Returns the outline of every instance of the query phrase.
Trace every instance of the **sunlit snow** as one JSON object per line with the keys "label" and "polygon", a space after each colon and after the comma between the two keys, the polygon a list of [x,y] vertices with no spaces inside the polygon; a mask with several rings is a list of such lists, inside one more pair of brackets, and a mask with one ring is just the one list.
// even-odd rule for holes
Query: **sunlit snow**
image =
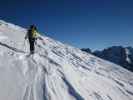
{"label": "sunlit snow", "polygon": [[29,48],[28,41],[24,41],[24,37],[26,33],[25,29],[15,25],[7,23],[3,21],[0,21],[0,100],[133,100],[133,74],[125,69],[115,64],[106,61],[87,53],[83,52],[79,49],[60,42],[52,39],[46,36],[42,36],[37,42],[35,54],[29,57]]}

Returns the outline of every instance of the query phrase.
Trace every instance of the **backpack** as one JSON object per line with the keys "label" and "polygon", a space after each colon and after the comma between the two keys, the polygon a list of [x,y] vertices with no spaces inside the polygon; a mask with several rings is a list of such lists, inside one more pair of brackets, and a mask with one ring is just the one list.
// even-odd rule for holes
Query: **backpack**
{"label": "backpack", "polygon": [[37,38],[37,34],[38,34],[36,30],[35,29],[32,29],[28,30],[28,37],[33,39],[36,38]]}

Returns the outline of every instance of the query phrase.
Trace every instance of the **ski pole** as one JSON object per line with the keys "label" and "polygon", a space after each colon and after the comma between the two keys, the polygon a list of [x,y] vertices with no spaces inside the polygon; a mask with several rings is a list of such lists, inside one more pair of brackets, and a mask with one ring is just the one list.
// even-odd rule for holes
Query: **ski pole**
{"label": "ski pole", "polygon": [[24,52],[26,52],[26,43],[25,45],[26,40],[24,38],[23,49],[24,47]]}

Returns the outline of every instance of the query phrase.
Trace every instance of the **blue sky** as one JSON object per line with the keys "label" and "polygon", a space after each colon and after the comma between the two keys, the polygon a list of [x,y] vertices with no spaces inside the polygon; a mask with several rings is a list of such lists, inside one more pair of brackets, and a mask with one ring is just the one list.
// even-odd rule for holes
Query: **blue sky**
{"label": "blue sky", "polygon": [[55,39],[60,41],[80,48],[84,48],[88,47],[94,50],[97,49],[103,49],[103,48],[115,45],[132,46],[133,46],[133,0],[21,0],[23,1],[17,0],[0,0],[0,19],[2,19],[9,22],[17,24],[26,28],[27,27],[31,24],[36,24],[38,27],[39,31]]}

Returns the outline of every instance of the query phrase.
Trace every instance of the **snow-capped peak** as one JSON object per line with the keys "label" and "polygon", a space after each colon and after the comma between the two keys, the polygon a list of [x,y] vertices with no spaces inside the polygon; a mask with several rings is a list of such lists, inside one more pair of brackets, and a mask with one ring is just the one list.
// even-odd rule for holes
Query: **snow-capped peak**
{"label": "snow-capped peak", "polygon": [[125,48],[126,54],[126,60],[130,65],[132,63],[130,57],[129,59],[129,55],[131,55],[131,54],[128,48]]}
{"label": "snow-capped peak", "polygon": [[24,41],[24,36],[27,31],[20,28],[16,30],[16,27],[9,27],[5,25],[0,25],[0,37],[7,37],[4,39],[0,39],[0,100],[133,100],[133,73],[130,72],[112,63],[105,61],[94,56],[81,51],[80,49],[67,45],[61,43],[61,42],[57,41],[45,36],[41,36],[37,41],[35,54],[31,56],[27,56],[29,51],[28,41]]}

